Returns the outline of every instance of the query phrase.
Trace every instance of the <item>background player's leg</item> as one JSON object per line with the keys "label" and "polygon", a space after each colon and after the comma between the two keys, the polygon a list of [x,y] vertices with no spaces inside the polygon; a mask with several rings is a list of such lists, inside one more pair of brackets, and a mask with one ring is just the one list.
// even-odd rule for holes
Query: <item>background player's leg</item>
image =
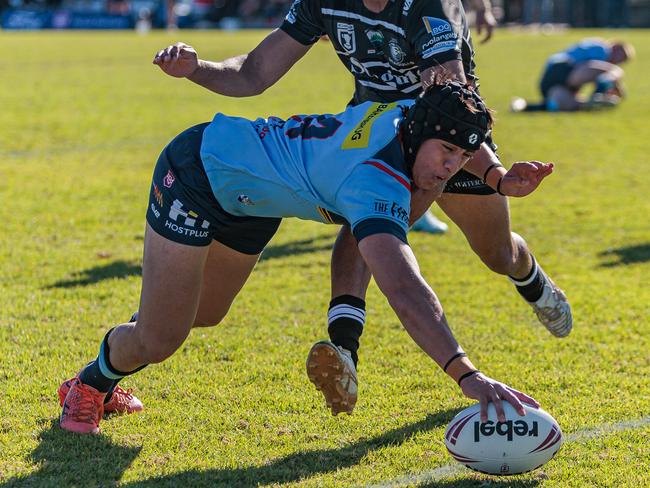
{"label": "background player's leg", "polygon": [[342,226],[333,249],[331,265],[331,282],[332,298],[328,311],[328,330],[330,341],[320,341],[313,345],[307,357],[307,373],[310,380],[323,394],[327,405],[335,416],[340,412],[351,413],[357,400],[357,375],[356,371],[359,343],[365,322],[365,297],[370,279],[370,273],[358,250],[357,243],[348,226]]}
{"label": "background player's leg", "polygon": [[535,261],[524,239],[510,230],[509,208],[507,198],[497,194],[484,196],[445,193],[436,201],[445,213],[461,228],[473,250],[492,271],[508,276],[521,296],[530,304],[542,324],[555,336],[564,337],[570,333],[572,326],[572,316],[570,307],[563,292],[552,282]]}
{"label": "background player's leg", "polygon": [[585,101],[578,97],[577,93],[564,86],[556,85],[549,89],[545,102],[546,104],[546,109],[553,112],[558,111],[575,111],[581,108]]}

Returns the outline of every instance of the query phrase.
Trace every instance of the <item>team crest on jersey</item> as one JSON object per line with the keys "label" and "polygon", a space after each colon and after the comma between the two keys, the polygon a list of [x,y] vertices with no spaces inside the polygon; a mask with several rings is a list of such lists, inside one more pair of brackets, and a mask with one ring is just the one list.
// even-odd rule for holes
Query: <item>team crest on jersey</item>
{"label": "team crest on jersey", "polygon": [[339,22],[337,25],[337,38],[339,43],[342,47],[348,54],[353,54],[356,50],[356,41],[354,27],[352,24],[350,24]]}
{"label": "team crest on jersey", "polygon": [[404,63],[406,55],[399,43],[396,39],[392,39],[389,42],[389,54],[390,60],[393,64],[398,66],[402,66],[409,63]]}

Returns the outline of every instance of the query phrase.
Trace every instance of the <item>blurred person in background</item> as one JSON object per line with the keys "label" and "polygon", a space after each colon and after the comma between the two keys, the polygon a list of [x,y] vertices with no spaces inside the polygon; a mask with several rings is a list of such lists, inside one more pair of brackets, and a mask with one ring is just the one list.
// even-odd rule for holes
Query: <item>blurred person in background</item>
{"label": "blurred person in background", "polygon": [[[634,57],[634,47],[625,42],[612,42],[596,38],[584,40],[559,53],[552,55],[547,61],[540,82],[540,90],[543,100],[533,104],[519,97],[513,99],[511,106],[512,112],[548,111],[552,112],[586,110],[605,107],[612,107],[618,105],[624,96],[622,81],[624,71],[619,65]],[[588,98],[580,94],[581,89],[591,83],[595,87]]]}
{"label": "blurred person in background", "polygon": [[470,0],[466,2],[470,8],[474,11],[476,30],[479,36],[484,36],[481,40],[481,44],[488,42],[490,40],[497,25],[497,22],[493,13],[490,0]]}

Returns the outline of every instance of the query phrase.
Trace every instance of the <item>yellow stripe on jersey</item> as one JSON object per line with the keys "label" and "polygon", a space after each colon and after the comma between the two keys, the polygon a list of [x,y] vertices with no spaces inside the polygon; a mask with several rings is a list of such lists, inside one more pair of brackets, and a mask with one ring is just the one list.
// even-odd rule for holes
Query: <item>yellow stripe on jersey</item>
{"label": "yellow stripe on jersey", "polygon": [[370,106],[364,117],[359,123],[345,138],[341,147],[343,149],[356,149],[368,147],[371,128],[376,118],[384,112],[396,108],[397,102],[389,104],[383,103],[375,103]]}
{"label": "yellow stripe on jersey", "polygon": [[327,223],[334,224],[334,220],[333,219],[327,210],[321,207],[317,206],[317,209],[320,214],[325,220]]}

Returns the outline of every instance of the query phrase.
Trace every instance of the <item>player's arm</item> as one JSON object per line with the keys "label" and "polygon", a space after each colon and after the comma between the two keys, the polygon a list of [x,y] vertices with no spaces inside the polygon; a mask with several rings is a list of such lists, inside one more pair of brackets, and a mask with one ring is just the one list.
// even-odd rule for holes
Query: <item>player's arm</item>
{"label": "player's arm", "polygon": [[193,47],[180,42],[159,51],[152,62],[157,65],[167,74],[174,77],[184,77],[218,94],[235,97],[242,97],[258,95],[274,84],[300,59],[304,56],[311,46],[300,43],[281,29],[275,29],[262,42],[249,53],[216,62],[199,59]]}
{"label": "player's arm", "polygon": [[496,20],[492,12],[492,7],[489,0],[471,0],[471,4],[476,15],[476,24],[477,32],[480,36],[484,30],[485,32],[485,37],[480,41],[482,44],[489,41],[497,24]]}
{"label": "player's arm", "polygon": [[538,406],[534,399],[480,373],[467,356],[461,355],[463,351],[450,330],[441,305],[436,295],[420,274],[419,267],[410,247],[396,236],[388,233],[377,233],[364,238],[358,243],[359,250],[382,292],[386,297],[406,330],[419,347],[442,368],[446,368],[446,374],[459,384],[464,394],[469,397],[481,401],[481,420],[487,420],[487,402],[494,402],[500,422],[505,420],[501,400],[507,400],[523,416],[524,411],[521,401]]}

